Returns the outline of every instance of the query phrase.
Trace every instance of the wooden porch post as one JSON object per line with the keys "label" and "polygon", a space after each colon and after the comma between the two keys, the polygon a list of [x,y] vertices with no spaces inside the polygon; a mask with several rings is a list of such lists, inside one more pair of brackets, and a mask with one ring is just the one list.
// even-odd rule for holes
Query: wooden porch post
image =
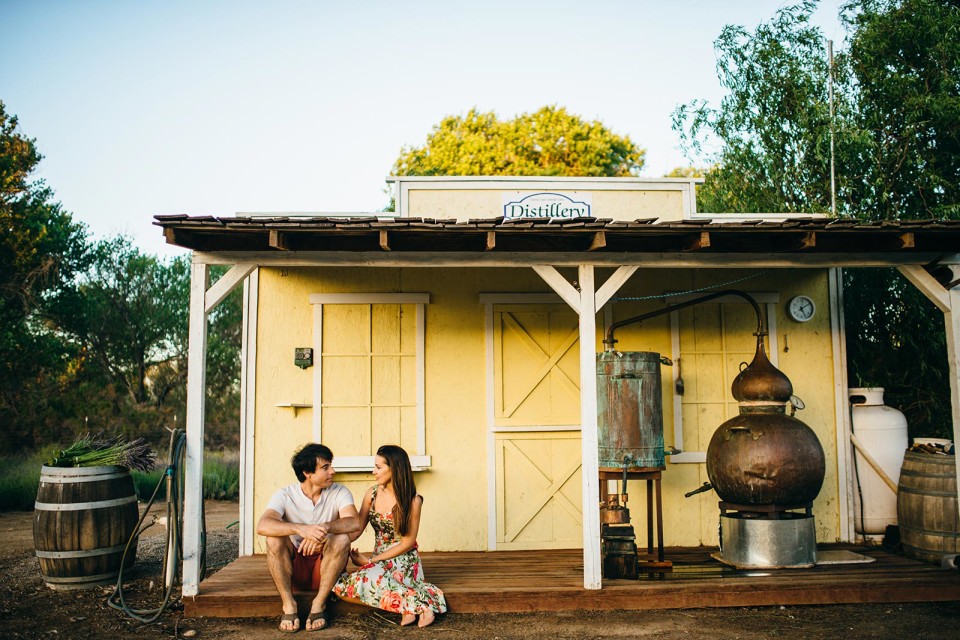
{"label": "wooden porch post", "polygon": [[579,323],[581,405],[582,489],[582,503],[584,582],[584,589],[600,589],[602,576],[600,553],[600,517],[598,505],[599,484],[596,360],[596,308],[594,269],[593,265],[579,265],[580,300]]}
{"label": "wooden porch post", "polygon": [[[899,271],[934,303],[944,314],[947,356],[948,361],[952,414],[953,440],[956,445],[960,439],[960,350],[960,289],[947,290],[922,267],[916,266],[900,266]],[[957,477],[960,477],[960,455],[954,455]],[[958,484],[958,498],[960,498],[960,484]]]}
{"label": "wooden porch post", "polygon": [[533,268],[544,280],[579,316],[580,374],[581,403],[582,495],[583,558],[584,564],[584,589],[600,589],[602,585],[601,560],[600,556],[599,477],[596,365],[596,312],[607,302],[639,267],[622,265],[610,277],[598,291],[595,285],[594,266],[581,264],[578,268],[579,291],[551,266],[534,264]]}
{"label": "wooden porch post", "polygon": [[209,275],[208,265],[195,263],[191,267],[191,279],[187,387],[185,477],[183,527],[183,565],[182,588],[183,596],[197,596],[200,579],[201,515],[203,499],[202,487],[207,335],[207,316],[205,298]]}

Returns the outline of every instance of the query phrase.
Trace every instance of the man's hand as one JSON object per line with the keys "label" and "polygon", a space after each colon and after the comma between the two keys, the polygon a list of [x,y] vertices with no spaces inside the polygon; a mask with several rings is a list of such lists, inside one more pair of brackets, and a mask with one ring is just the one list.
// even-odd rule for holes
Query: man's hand
{"label": "man's hand", "polygon": [[305,538],[301,542],[301,543],[296,553],[306,556],[317,554],[322,552],[325,542],[325,538],[319,542]]}
{"label": "man's hand", "polygon": [[301,525],[298,532],[305,540],[309,540],[315,543],[322,543],[325,539],[330,530],[329,523],[320,523],[322,524],[308,525]]}

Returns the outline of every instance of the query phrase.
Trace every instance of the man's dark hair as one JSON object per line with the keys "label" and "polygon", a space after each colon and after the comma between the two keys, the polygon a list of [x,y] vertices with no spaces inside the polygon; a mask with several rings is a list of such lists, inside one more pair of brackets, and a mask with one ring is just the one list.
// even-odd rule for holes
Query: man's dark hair
{"label": "man's dark hair", "polygon": [[299,482],[304,482],[306,478],[305,473],[315,471],[317,466],[317,460],[320,459],[326,462],[332,463],[334,457],[332,451],[324,445],[316,443],[311,443],[304,446],[295,453],[291,460],[291,464]]}

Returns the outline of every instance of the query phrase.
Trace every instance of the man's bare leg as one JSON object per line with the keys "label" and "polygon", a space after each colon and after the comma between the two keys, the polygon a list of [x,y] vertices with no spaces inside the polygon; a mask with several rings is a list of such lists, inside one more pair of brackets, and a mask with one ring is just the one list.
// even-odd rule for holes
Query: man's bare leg
{"label": "man's bare leg", "polygon": [[[321,573],[319,590],[311,605],[311,614],[324,611],[328,597],[337,580],[346,567],[351,542],[349,536],[345,534],[327,534],[321,564]],[[322,617],[312,621],[308,620],[306,630],[322,629],[326,624]]]}
{"label": "man's bare leg", "polygon": [[[283,614],[297,614],[297,605],[292,590],[292,555],[294,551],[293,545],[288,536],[276,537],[268,536],[266,539],[268,568],[282,600]],[[279,629],[291,631],[299,629],[299,620],[290,621],[282,620]]]}

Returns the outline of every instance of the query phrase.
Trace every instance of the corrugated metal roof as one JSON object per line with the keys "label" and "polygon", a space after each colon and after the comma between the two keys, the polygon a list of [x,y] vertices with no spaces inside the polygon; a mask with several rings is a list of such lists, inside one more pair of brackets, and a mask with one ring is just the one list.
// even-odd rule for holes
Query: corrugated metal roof
{"label": "corrugated metal roof", "polygon": [[717,222],[706,218],[660,222],[653,218],[622,221],[603,218],[523,218],[519,219],[477,218],[460,223],[455,219],[373,216],[358,217],[294,216],[260,217],[233,217],[158,215],[153,223],[163,228],[169,243],[207,253],[282,252],[435,252],[588,253],[659,253],[700,252],[706,254],[868,254],[899,252],[907,254],[956,254],[960,249],[960,220],[889,220],[868,222],[845,218],[799,217],[774,221],[745,217],[741,220]]}

